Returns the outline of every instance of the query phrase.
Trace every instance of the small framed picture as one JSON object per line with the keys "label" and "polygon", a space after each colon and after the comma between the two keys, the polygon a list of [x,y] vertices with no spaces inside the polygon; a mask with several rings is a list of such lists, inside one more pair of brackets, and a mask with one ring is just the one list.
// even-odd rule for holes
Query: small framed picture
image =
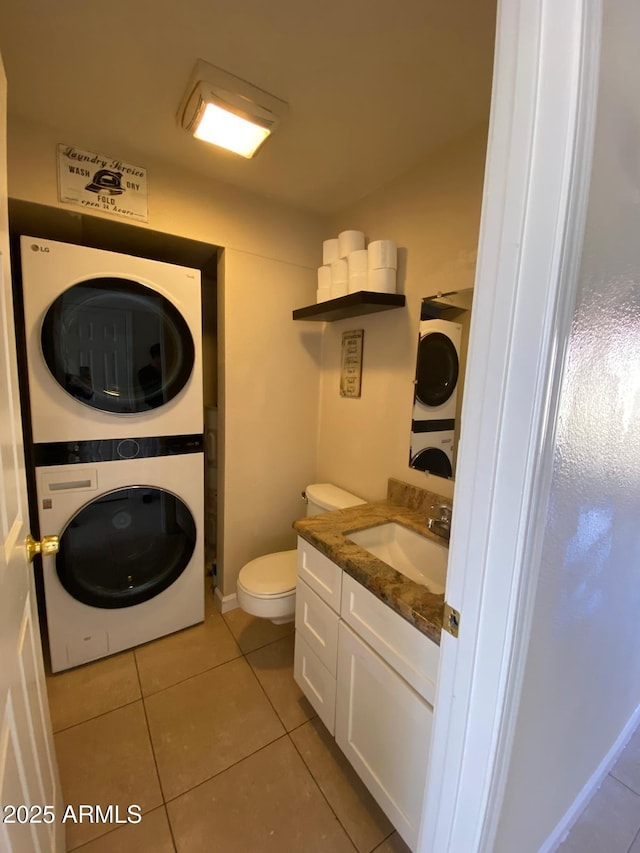
{"label": "small framed picture", "polygon": [[340,379],[340,395],[344,397],[356,398],[361,397],[362,361],[364,330],[354,330],[343,333],[342,340],[341,370]]}

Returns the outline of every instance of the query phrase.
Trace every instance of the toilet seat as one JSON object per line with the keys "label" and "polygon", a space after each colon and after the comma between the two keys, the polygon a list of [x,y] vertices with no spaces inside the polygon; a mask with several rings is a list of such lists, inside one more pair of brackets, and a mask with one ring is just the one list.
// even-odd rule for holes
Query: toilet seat
{"label": "toilet seat", "polygon": [[252,560],[241,569],[238,578],[238,585],[247,593],[258,598],[270,599],[285,596],[295,592],[296,585],[297,555],[296,549],[269,554]]}

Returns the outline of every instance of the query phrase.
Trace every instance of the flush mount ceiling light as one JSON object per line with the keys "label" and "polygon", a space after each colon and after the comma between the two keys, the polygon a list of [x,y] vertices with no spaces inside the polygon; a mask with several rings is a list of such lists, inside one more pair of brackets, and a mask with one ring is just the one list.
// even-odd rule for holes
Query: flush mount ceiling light
{"label": "flush mount ceiling light", "polygon": [[190,132],[197,138],[234,152],[246,158],[251,158],[277,126],[280,119],[289,110],[286,103],[247,82],[228,73],[202,60],[198,60],[179,110],[178,121],[181,127]]}

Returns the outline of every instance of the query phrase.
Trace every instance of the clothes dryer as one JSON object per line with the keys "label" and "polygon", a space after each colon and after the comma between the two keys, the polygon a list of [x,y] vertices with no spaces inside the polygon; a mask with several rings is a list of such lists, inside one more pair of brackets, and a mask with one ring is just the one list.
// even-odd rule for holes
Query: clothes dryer
{"label": "clothes dryer", "polygon": [[152,438],[134,438],[62,443],[38,447],[36,475],[40,535],[59,535],[59,553],[43,557],[44,589],[52,670],[56,672],[130,648],[204,620],[204,472],[203,443],[201,435]]}
{"label": "clothes dryer", "polygon": [[38,443],[203,433],[201,346],[201,302],[200,271],[137,257],[30,237],[21,237],[22,282],[33,441]]}
{"label": "clothes dryer", "polygon": [[438,423],[432,429],[442,430],[453,429],[455,421],[459,372],[461,337],[461,325],[450,321],[438,319],[428,319],[420,321],[416,370],[413,415],[413,421],[434,421]]}

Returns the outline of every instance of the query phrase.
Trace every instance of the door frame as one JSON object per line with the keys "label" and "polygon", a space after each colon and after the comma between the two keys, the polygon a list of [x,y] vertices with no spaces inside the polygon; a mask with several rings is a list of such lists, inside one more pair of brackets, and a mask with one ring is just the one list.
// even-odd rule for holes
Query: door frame
{"label": "door frame", "polygon": [[462,418],[446,598],[462,614],[458,639],[443,631],[432,746],[418,850],[427,853],[491,851],[496,834],[508,770],[533,613],[538,567],[552,470],[558,402],[575,299],[590,178],[600,44],[601,0],[499,0],[491,113],[474,302]]}

